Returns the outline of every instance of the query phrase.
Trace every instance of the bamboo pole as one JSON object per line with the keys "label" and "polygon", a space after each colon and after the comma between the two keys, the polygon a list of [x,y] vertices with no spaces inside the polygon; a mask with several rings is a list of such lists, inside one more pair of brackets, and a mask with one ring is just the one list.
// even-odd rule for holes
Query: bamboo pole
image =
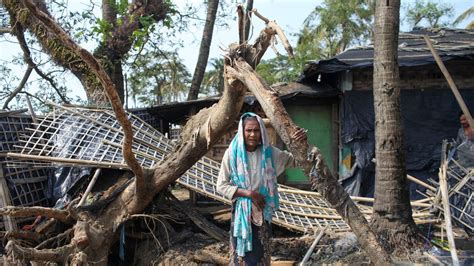
{"label": "bamboo pole", "polygon": [[77,206],[82,206],[87,198],[88,195],[91,191],[96,182],[101,171],[101,168],[97,168],[92,179],[88,185],[88,186],[85,191],[83,196]]}
{"label": "bamboo pole", "polygon": [[300,266],[304,266],[307,262],[314,250],[314,249],[319,241],[322,237],[325,231],[325,229],[321,229],[310,247],[306,253],[303,259],[298,265]]}
{"label": "bamboo pole", "polygon": [[450,209],[448,189],[447,185],[446,176],[447,161],[443,161],[440,171],[439,175],[440,181],[440,188],[441,192],[444,211],[444,214],[446,230],[449,245],[453,264],[454,266],[458,266],[459,262],[455,245],[451,221],[451,214]]}
{"label": "bamboo pole", "polygon": [[[12,204],[10,192],[3,174],[3,170],[0,166],[0,206],[1,208],[5,207],[13,205]],[[16,223],[15,218],[7,215],[3,215],[4,226],[5,226],[6,231],[18,231],[18,228]]]}
{"label": "bamboo pole", "polygon": [[407,178],[411,181],[424,187],[432,191],[437,191],[437,189],[422,181],[410,175],[407,175]]}
{"label": "bamboo pole", "polygon": [[431,41],[427,35],[424,35],[423,37],[435,60],[446,79],[450,87],[467,120],[471,128],[474,128],[474,122],[473,122],[471,114],[458,90],[458,89],[448,70],[446,68],[443,62],[436,51],[431,42]]}
{"label": "bamboo pole", "polygon": [[128,165],[124,164],[108,162],[104,162],[84,160],[61,158],[47,156],[27,155],[29,154],[10,153],[10,152],[6,154],[9,157],[21,159],[26,159],[44,161],[48,162],[65,164],[70,165],[89,165],[102,167],[107,168],[128,169]]}

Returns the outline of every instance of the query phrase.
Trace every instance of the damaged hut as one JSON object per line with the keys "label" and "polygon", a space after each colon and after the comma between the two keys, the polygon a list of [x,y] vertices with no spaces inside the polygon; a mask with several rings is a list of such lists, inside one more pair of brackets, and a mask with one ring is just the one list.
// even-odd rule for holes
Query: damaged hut
{"label": "damaged hut", "polygon": [[[428,35],[433,42],[435,47],[458,87],[468,107],[474,106],[474,78],[472,74],[474,70],[474,30],[448,29],[433,30],[420,28],[408,33],[400,33],[398,61],[400,69],[401,107],[405,140],[406,162],[408,174],[423,180],[433,177],[437,177],[440,164],[442,139],[456,139],[457,132],[460,127],[458,114],[461,110],[456,100],[425,41],[422,35]],[[369,196],[373,194],[374,172],[374,112],[372,87],[373,81],[373,46],[368,46],[349,49],[333,58],[309,63],[306,67],[300,82],[306,84],[320,84],[337,89],[342,95],[339,105],[339,115],[340,125],[339,130],[340,142],[338,146],[339,178],[351,195]],[[415,190],[424,188],[412,184],[412,195],[417,195]]]}

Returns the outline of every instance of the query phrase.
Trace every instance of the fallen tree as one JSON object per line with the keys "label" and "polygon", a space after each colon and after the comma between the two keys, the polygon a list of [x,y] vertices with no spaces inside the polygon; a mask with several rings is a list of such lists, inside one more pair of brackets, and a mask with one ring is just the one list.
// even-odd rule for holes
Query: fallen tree
{"label": "fallen tree", "polygon": [[[32,15],[38,18],[55,38],[61,40],[66,47],[85,62],[100,81],[126,134],[123,149],[127,163],[136,175],[134,179],[107,207],[99,216],[73,206],[66,210],[67,214],[51,210],[40,213],[16,212],[19,216],[28,216],[40,214],[45,217],[55,216],[50,214],[72,217],[75,221],[73,228],[74,234],[69,244],[55,249],[49,249],[39,250],[34,248],[24,247],[19,243],[12,240],[8,242],[7,249],[8,257],[13,260],[20,258],[32,261],[49,261],[64,262],[68,261],[72,264],[91,263],[106,265],[110,248],[118,238],[117,233],[117,228],[135,214],[142,212],[157,194],[178,178],[206,153],[211,146],[216,143],[237,118],[243,103],[246,87],[238,80],[228,75],[236,61],[244,61],[255,67],[275,37],[278,26],[274,23],[264,29],[254,44],[235,44],[230,46],[225,57],[224,86],[224,92],[219,102],[210,108],[202,110],[190,119],[183,130],[181,141],[173,153],[168,156],[163,162],[151,171],[145,171],[137,165],[130,148],[131,142],[130,125],[125,116],[112,82],[99,62],[86,50],[77,45],[57,24],[48,14],[42,11],[30,0],[21,1]],[[286,38],[280,34],[279,38]]]}
{"label": "fallen tree", "polygon": [[[264,53],[277,35],[284,43],[288,43],[281,30],[275,22],[266,19],[266,27],[252,46],[246,42],[230,45],[225,57],[224,80],[224,92],[219,102],[210,108],[202,110],[190,119],[183,130],[181,141],[173,153],[169,154],[163,162],[150,171],[146,171],[137,164],[131,149],[131,128],[114,89],[114,85],[98,61],[89,53],[77,45],[54,21],[50,16],[40,10],[29,0],[22,0],[26,8],[57,36],[65,45],[85,62],[100,81],[124,130],[126,136],[123,146],[125,160],[135,174],[134,178],[106,208],[98,215],[75,207],[73,203],[64,213],[50,210],[39,213],[15,212],[18,216],[41,214],[46,217],[59,218],[69,221],[73,218],[73,237],[69,243],[54,249],[41,249],[25,247],[11,239],[7,245],[8,257],[13,260],[19,258],[32,261],[45,261],[68,262],[72,264],[91,263],[106,265],[111,246],[118,240],[117,228],[136,214],[141,213],[157,194],[178,178],[201,158],[220,138],[238,117],[242,106],[245,92],[247,88],[254,93],[282,139],[295,155],[299,164],[310,178],[314,189],[318,190],[323,196],[338,212],[351,227],[356,234],[360,243],[375,264],[389,263],[389,256],[378,243],[361,213],[329,171],[318,149],[308,147],[308,143],[291,142],[290,136],[298,128],[290,119],[278,97],[254,71]],[[286,45],[286,49],[291,53],[291,47]]]}

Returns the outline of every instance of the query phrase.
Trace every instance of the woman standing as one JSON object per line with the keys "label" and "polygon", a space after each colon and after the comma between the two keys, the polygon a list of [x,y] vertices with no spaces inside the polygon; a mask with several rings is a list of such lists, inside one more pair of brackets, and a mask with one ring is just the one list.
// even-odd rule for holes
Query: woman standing
{"label": "woman standing", "polygon": [[[270,249],[271,223],[273,213],[278,209],[279,205],[276,177],[282,173],[287,167],[294,167],[295,162],[291,153],[279,149],[270,145],[263,121],[259,116],[253,113],[244,113],[240,120],[237,133],[223,157],[217,184],[217,191],[232,202],[231,239],[230,243],[231,263],[237,265],[243,262],[245,265],[270,264],[271,253]],[[291,138],[296,141],[306,140],[306,131],[299,128]]]}

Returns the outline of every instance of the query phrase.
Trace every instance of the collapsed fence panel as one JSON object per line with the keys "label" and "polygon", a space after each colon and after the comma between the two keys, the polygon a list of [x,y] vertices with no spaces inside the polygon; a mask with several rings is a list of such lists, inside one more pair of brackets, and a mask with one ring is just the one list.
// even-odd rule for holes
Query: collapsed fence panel
{"label": "collapsed fence panel", "polygon": [[[0,159],[0,187],[1,185],[0,207],[9,205],[20,206],[47,206],[50,204],[49,199],[48,178],[51,174],[51,169],[47,167],[38,167],[32,168],[28,162],[23,162],[13,165],[14,160],[3,156]],[[15,152],[20,152],[21,138],[32,133],[27,129],[31,127],[32,121],[29,116],[20,114],[13,114],[10,112],[0,113],[0,153]],[[0,226],[0,230],[10,229],[6,227],[16,227],[16,223],[20,223],[28,221],[35,218],[12,219],[4,217],[3,222]]]}
{"label": "collapsed fence panel", "polygon": [[[111,110],[100,110],[55,106],[54,111],[48,114],[32,129],[20,151],[8,153],[8,156],[31,166],[85,166],[123,169],[127,168],[122,153],[122,145],[124,137],[121,127]],[[273,222],[290,229],[306,232],[324,228],[335,231],[350,231],[349,227],[341,218],[318,193],[300,190],[280,185],[281,209],[275,213]],[[128,117],[131,123],[134,134],[132,149],[136,156],[138,162],[145,168],[151,168],[162,161],[170,153],[174,150],[176,144],[152,127],[130,113]],[[205,157],[203,157],[176,181],[187,188],[224,203],[231,204],[217,192],[216,186],[220,163]],[[368,218],[372,211],[370,206],[359,205],[361,210]],[[420,215],[419,223],[432,218]]]}

